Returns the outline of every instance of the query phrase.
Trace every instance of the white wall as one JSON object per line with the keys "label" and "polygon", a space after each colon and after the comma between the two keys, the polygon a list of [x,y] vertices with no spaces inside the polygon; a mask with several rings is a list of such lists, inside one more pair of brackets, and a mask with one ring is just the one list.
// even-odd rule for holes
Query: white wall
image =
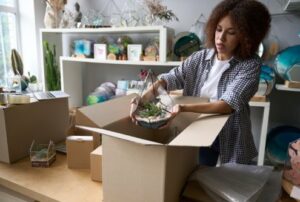
{"label": "white wall", "polygon": [[21,1],[21,0],[18,2],[19,6],[20,21],[21,43],[21,47],[22,53],[21,53],[24,64],[24,74],[28,75],[27,74],[28,71],[35,75],[39,72],[38,65],[36,44],[37,38],[35,31],[36,30],[34,11],[33,0],[25,1]]}

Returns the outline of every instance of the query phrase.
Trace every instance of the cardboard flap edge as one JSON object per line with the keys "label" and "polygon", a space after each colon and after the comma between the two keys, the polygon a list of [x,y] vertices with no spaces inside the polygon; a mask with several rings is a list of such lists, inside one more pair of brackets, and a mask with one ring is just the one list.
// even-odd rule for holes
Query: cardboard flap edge
{"label": "cardboard flap edge", "polygon": [[78,125],[75,127],[78,128],[86,130],[108,136],[113,137],[124,140],[128,141],[133,142],[144,145],[163,145],[163,144],[152,141],[146,140],[143,139],[130,136],[119,133],[104,129],[91,127]]}
{"label": "cardboard flap edge", "polygon": [[230,115],[220,115],[204,114],[206,115],[202,115],[195,121],[186,128],[174,139],[167,145],[172,146],[192,146],[197,147],[208,146],[212,145],[212,144],[220,132],[227,121]]}

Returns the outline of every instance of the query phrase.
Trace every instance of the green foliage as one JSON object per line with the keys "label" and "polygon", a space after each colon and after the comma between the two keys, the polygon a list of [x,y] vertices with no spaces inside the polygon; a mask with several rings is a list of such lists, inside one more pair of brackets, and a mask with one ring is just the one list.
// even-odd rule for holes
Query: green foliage
{"label": "green foliage", "polygon": [[118,45],[116,44],[109,44],[108,47],[108,52],[110,53],[114,53],[112,54],[118,55],[121,51]]}
{"label": "green foliage", "polygon": [[163,110],[154,103],[148,103],[150,102],[143,104],[142,108],[144,109],[140,111],[139,110],[139,115],[143,118],[147,118],[152,116],[156,117],[161,115],[162,111]]}
{"label": "green foliage", "polygon": [[54,90],[59,90],[61,89],[60,82],[60,74],[59,67],[56,61],[56,48],[54,44],[52,49],[50,49],[49,45],[50,44],[46,41],[43,42],[44,52],[44,56],[45,54],[44,60],[46,68],[45,74],[46,78],[46,84],[47,90],[51,91]]}

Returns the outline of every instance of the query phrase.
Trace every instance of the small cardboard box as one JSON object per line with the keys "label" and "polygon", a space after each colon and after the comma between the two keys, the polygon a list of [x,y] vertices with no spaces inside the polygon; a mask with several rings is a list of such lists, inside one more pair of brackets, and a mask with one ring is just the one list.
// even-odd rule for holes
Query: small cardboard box
{"label": "small cardboard box", "polygon": [[68,110],[68,98],[57,98],[34,102],[27,104],[0,108],[0,162],[12,163],[29,155],[29,150],[33,140],[37,142],[47,143],[51,140],[56,143],[65,139],[68,126],[69,113]]}
{"label": "small cardboard box", "polygon": [[91,136],[68,136],[66,142],[67,156],[67,160],[68,168],[89,169],[90,167],[90,154],[94,149],[93,137]]}
{"label": "small cardboard box", "polygon": [[[207,115],[205,116],[194,113],[180,113],[172,122],[171,127],[160,130],[155,130],[143,128],[132,123],[129,117],[129,108],[131,99],[137,95],[129,95],[117,99],[79,109],[77,113],[77,124],[85,125],[91,127],[82,127],[102,134],[103,160],[102,158],[103,193],[104,201],[115,202],[124,201],[137,202],[144,201],[167,202],[175,202],[179,201],[182,190],[188,176],[197,166],[198,152],[198,146],[210,146],[213,142],[227,120],[229,115]],[[175,103],[192,103],[203,102],[203,100],[193,97],[175,97]],[[91,128],[95,126],[99,128]]]}
{"label": "small cardboard box", "polygon": [[90,156],[91,170],[91,179],[95,181],[102,181],[102,146],[99,146],[99,147],[92,152],[91,152]]}
{"label": "small cardboard box", "polygon": [[91,131],[82,129],[80,128],[76,128],[76,125],[74,125],[74,129],[73,127],[72,131],[69,130],[67,135],[70,136],[92,136],[93,138],[93,142],[94,148],[96,148],[101,145],[102,140],[101,139],[101,134],[100,134],[96,132]]}

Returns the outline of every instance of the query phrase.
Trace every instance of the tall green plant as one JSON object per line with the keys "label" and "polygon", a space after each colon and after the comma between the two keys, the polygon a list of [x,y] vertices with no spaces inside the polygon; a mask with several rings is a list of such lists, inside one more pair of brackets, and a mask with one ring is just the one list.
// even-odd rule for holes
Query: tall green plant
{"label": "tall green plant", "polygon": [[44,56],[44,61],[46,68],[46,84],[47,90],[51,91],[54,90],[61,90],[60,79],[60,74],[59,67],[56,61],[56,47],[54,44],[51,50],[47,41],[44,41],[43,44],[44,49],[44,53],[45,57]]}

